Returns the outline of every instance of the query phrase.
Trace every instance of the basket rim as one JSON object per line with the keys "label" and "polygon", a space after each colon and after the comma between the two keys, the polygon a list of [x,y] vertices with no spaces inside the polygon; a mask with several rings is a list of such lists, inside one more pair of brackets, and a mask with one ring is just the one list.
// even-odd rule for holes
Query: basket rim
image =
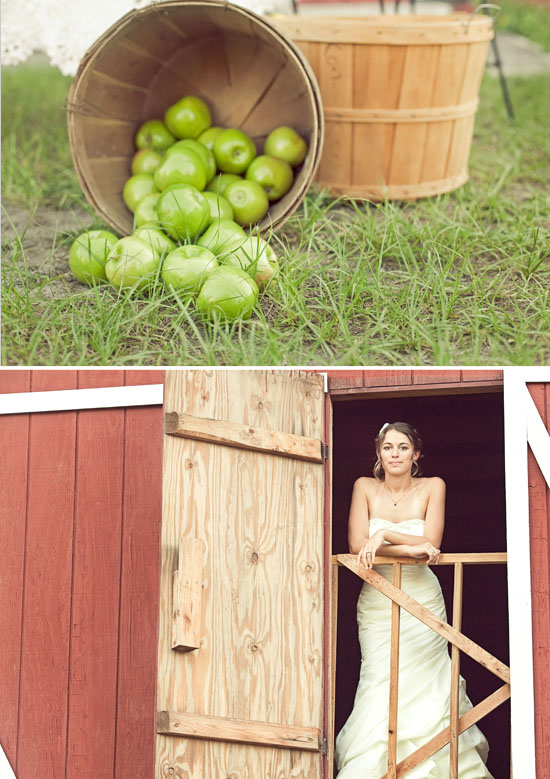
{"label": "basket rim", "polygon": [[268,18],[248,9],[223,0],[163,0],[144,7],[131,10],[116,21],[90,46],[81,59],[78,69],[70,88],[67,103],[67,120],[69,140],[73,163],[83,193],[96,212],[117,232],[125,233],[120,224],[109,216],[92,190],[82,169],[82,165],[77,151],[78,141],[76,135],[76,96],[83,79],[93,65],[94,60],[112,40],[116,39],[126,28],[140,17],[157,14],[171,8],[192,7],[212,7],[235,13],[252,20],[288,51],[297,61],[307,81],[307,86],[313,111],[312,134],[309,145],[312,152],[312,163],[308,174],[294,194],[294,199],[280,216],[273,220],[267,216],[257,225],[262,233],[281,227],[300,205],[314,178],[320,164],[324,135],[324,114],[320,89],[313,70],[305,56],[286,32],[278,27]]}

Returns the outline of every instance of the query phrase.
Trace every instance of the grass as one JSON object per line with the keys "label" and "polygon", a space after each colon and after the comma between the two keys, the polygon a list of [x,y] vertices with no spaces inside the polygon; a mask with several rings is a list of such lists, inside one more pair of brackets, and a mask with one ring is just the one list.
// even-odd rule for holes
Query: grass
{"label": "grass", "polygon": [[[110,287],[89,288],[69,286],[69,272],[60,261],[79,231],[55,233],[40,263],[30,262],[21,231],[5,245],[3,269],[3,364],[15,365],[485,365],[542,364],[550,361],[550,193],[550,141],[546,129],[550,122],[550,75],[509,81],[517,120],[507,120],[497,79],[485,77],[470,163],[471,181],[457,192],[408,204],[352,202],[331,199],[325,191],[312,188],[296,214],[271,239],[282,265],[279,281],[267,290],[250,321],[230,324],[202,321],[188,302],[158,287],[150,294],[119,294]],[[72,169],[62,108],[70,82],[52,68],[21,66],[3,71],[3,181],[7,223],[11,207],[87,208]]]}
{"label": "grass", "polygon": [[546,0],[530,0],[522,2],[515,0],[496,0],[496,5],[500,6],[501,10],[498,20],[498,28],[508,30],[522,35],[537,43],[546,51],[550,51],[550,3]]}

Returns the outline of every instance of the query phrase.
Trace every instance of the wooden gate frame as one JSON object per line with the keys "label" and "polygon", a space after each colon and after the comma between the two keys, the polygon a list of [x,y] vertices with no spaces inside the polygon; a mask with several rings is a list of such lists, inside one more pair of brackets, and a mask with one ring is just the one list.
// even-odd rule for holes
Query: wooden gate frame
{"label": "wooden gate frame", "polygon": [[[406,776],[408,772],[446,745],[450,743],[450,779],[458,779],[459,758],[458,747],[459,735],[510,698],[510,668],[461,632],[463,569],[464,564],[502,564],[507,562],[507,553],[440,554],[438,565],[454,565],[453,624],[446,623],[410,596],[401,590],[402,565],[424,565],[423,561],[405,557],[375,556],[375,564],[391,564],[393,568],[393,584],[375,571],[357,563],[357,556],[352,554],[340,554],[332,556],[332,635],[335,642],[337,633],[337,570],[340,565],[346,567],[392,601],[391,641],[390,646],[390,669],[387,773],[380,779],[396,779]],[[451,665],[450,725],[400,762],[396,758],[397,738],[400,608],[404,609],[447,640],[452,645]],[[506,683],[463,715],[459,715],[459,693],[460,651],[464,652]]]}

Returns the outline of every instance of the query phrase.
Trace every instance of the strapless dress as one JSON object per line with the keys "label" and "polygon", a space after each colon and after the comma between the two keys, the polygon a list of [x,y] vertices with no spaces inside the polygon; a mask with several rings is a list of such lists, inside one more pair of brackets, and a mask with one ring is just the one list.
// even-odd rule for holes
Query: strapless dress
{"label": "strapless dress", "polygon": [[[352,711],[336,740],[336,760],[339,770],[337,779],[379,779],[387,772],[387,751],[389,700],[391,600],[365,581],[358,598],[357,617],[362,660],[359,681]],[[397,762],[401,761],[449,725],[451,673],[451,662],[447,640],[401,608],[400,631],[397,742]],[[428,565],[403,565],[401,589],[443,620],[447,621],[445,605],[439,581]],[[493,779],[486,767],[488,744],[480,729],[474,725],[459,737],[459,779]],[[407,773],[407,779],[449,779],[449,749],[448,745]],[[395,528],[397,532],[413,535],[424,535],[424,520],[412,519],[396,523],[374,517],[369,524],[371,533],[385,527]],[[461,715],[473,707],[467,695],[465,680],[460,676],[459,703]],[[378,565],[373,568],[386,579],[392,581],[392,565]]]}

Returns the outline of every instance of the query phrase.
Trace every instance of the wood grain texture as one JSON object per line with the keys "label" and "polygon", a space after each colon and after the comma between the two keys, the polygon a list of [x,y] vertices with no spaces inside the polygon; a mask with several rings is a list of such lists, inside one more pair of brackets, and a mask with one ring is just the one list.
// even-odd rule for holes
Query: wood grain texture
{"label": "wood grain texture", "polygon": [[172,635],[172,648],[186,651],[200,647],[202,620],[202,584],[203,574],[202,570],[203,548],[201,539],[183,538],[179,540],[178,551],[178,567],[173,576],[173,597],[172,612],[173,616]]}
{"label": "wood grain texture", "polygon": [[[399,670],[400,606],[394,601],[392,602],[390,648],[390,673],[389,696],[388,743],[388,757],[387,762],[389,779],[396,779],[397,752],[398,734],[398,704]],[[401,588],[401,577],[402,571],[400,563],[394,563],[392,567],[393,573],[393,585],[397,588]]]}
{"label": "wood grain texture", "polygon": [[[401,590],[397,588],[372,569],[367,569],[357,564],[355,555],[338,555],[338,560],[360,577],[374,586],[380,592],[398,604],[429,627],[447,639],[451,644],[456,646],[505,682],[510,683],[510,668],[481,647],[435,615]],[[395,558],[391,561],[395,563]]]}
{"label": "wood grain texture", "polygon": [[[67,715],[68,641],[70,629],[70,598],[71,588],[76,416],[74,412],[31,415],[29,441],[26,548],[21,658],[20,701],[16,776],[20,777],[43,776],[50,779],[64,775],[65,765]],[[73,389],[76,385],[76,371],[45,372],[33,370],[30,390],[39,391],[50,389],[50,383],[57,389]]]}
{"label": "wood grain texture", "polygon": [[[444,553],[439,556],[437,565],[455,565],[459,563],[466,565],[488,564],[492,565],[497,564],[505,564],[507,561],[507,553],[501,552],[485,552],[481,553]],[[421,559],[416,559],[408,557],[393,557],[381,555],[376,555],[375,560],[375,564],[389,564],[396,562],[407,565],[426,565],[425,561]],[[357,555],[332,555],[332,565],[348,565],[340,558],[347,558],[351,563]]]}
{"label": "wood grain texture", "polygon": [[[533,637],[533,654],[535,721],[536,774],[542,776],[550,775],[550,524],[550,491],[530,449],[528,455],[530,520],[531,573]],[[550,395],[549,386],[539,383],[528,384],[529,391],[544,422],[547,430],[550,430]]]}
{"label": "wood grain texture", "polygon": [[[164,448],[162,555],[157,707],[161,710],[322,729],[323,579],[323,468],[318,464],[166,435]],[[188,371],[167,371],[165,406],[207,419],[231,419],[241,424],[319,439],[323,432],[323,377],[286,371]],[[207,776],[282,776],[291,771],[304,776],[321,775],[321,755],[308,752],[197,739],[157,736],[156,777],[164,777],[171,768],[175,776],[191,779]],[[171,650],[171,589],[180,537],[203,539],[203,631],[200,649],[187,654]]]}
{"label": "wood grain texture", "polygon": [[467,165],[480,80],[483,73],[483,55],[493,34],[491,20],[484,19],[474,27],[466,15],[457,14],[443,18],[432,16],[386,17],[382,15],[366,19],[307,17],[293,16],[274,20],[302,49],[308,57],[319,82],[325,111],[326,140],[316,180],[338,193],[371,199],[413,199],[451,190],[465,183],[468,177]]}
{"label": "wood grain texture", "polygon": [[[451,682],[450,705],[450,769],[449,773],[450,779],[459,779],[459,729],[458,725],[460,713],[459,708],[459,697],[460,651],[454,644],[451,648]],[[456,563],[454,569],[453,617],[452,625],[455,630],[461,631],[462,621],[463,575],[463,563]]]}
{"label": "wood grain texture", "polygon": [[[3,704],[0,708],[0,736],[3,749],[11,765],[15,770],[17,758],[17,728],[19,705],[20,664],[25,554],[25,532],[27,517],[26,505],[27,491],[27,468],[30,415],[7,415],[0,418],[0,493],[2,497],[0,504],[0,547],[2,551],[2,563],[0,573],[2,596],[0,600],[0,631],[2,636],[10,636],[10,641],[4,641],[0,657],[0,675]],[[31,387],[31,371],[0,371],[0,393],[29,392]]]}
{"label": "wood grain texture", "polygon": [[270,430],[237,423],[230,420],[206,419],[199,418],[189,414],[179,414],[175,412],[167,411],[165,415],[165,430],[167,434],[240,448],[315,462],[323,462],[320,440],[274,430]]}
{"label": "wood grain texture", "polygon": [[321,731],[317,728],[307,728],[274,723],[259,722],[198,714],[164,711],[157,714],[157,732],[168,735],[183,736],[213,740],[249,744],[259,746],[274,746],[289,749],[309,750],[316,752],[321,751]]}

